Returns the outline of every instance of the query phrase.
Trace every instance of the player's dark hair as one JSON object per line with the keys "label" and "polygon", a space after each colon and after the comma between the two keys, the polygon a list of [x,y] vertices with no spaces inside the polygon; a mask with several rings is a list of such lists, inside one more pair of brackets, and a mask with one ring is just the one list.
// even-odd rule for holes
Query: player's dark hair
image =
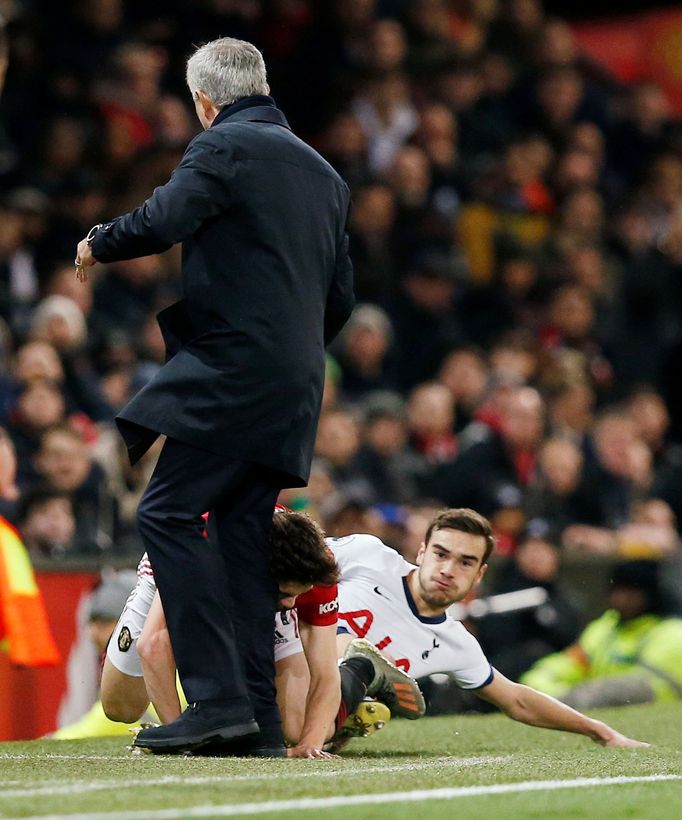
{"label": "player's dark hair", "polygon": [[332,552],[327,548],[321,528],[308,515],[298,512],[279,512],[274,515],[269,541],[270,547],[270,565],[273,576],[279,582],[291,582],[300,584],[331,585],[338,582],[339,571]]}
{"label": "player's dark hair", "polygon": [[481,564],[486,564],[495,546],[495,539],[490,522],[483,516],[470,508],[449,508],[438,513],[429,525],[424,538],[424,542],[427,546],[434,530],[447,529],[457,530],[469,534],[482,536],[485,540],[486,546]]}

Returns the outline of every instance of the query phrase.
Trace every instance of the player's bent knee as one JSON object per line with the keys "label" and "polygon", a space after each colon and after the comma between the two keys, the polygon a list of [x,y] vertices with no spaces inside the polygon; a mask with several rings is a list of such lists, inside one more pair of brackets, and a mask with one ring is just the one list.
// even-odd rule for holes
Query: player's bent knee
{"label": "player's bent knee", "polygon": [[137,640],[137,651],[139,656],[143,662],[151,665],[158,660],[164,660],[172,655],[172,651],[169,634],[165,628],[154,632],[148,635],[143,632]]}
{"label": "player's bent knee", "polygon": [[106,717],[115,722],[132,723],[140,719],[148,707],[149,702],[144,681],[142,677],[127,675],[116,668],[108,657],[106,657],[102,674],[101,691],[101,705]]}
{"label": "player's bent knee", "polygon": [[109,720],[122,723],[133,723],[139,720],[143,715],[149,703],[123,697],[118,693],[108,693],[102,692],[102,706],[104,713]]}

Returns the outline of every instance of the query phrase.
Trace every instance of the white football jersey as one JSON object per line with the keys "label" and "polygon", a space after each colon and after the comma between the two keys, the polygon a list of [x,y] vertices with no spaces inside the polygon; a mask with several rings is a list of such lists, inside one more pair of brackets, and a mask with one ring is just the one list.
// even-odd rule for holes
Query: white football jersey
{"label": "white football jersey", "polygon": [[398,666],[415,678],[437,673],[451,673],[461,688],[468,689],[479,688],[492,682],[492,669],[478,642],[459,621],[446,614],[434,618],[419,616],[407,584],[407,576],[416,567],[373,535],[361,534],[325,540],[335,556],[340,569],[339,596],[339,629],[366,639],[392,656]]}

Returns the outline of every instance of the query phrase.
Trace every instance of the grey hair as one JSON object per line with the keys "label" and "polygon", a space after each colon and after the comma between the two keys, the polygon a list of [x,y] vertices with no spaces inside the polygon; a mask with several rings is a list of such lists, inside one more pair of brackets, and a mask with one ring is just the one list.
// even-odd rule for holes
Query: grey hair
{"label": "grey hair", "polygon": [[216,108],[222,108],[244,97],[269,93],[265,63],[259,50],[251,43],[233,38],[227,37],[211,41],[198,48],[188,60],[186,71],[186,82],[194,99],[198,90],[204,91]]}

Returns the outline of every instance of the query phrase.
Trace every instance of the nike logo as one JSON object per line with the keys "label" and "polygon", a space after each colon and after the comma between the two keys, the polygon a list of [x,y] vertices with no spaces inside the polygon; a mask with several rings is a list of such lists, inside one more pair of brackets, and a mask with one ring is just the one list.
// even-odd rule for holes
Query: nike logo
{"label": "nike logo", "polygon": [[374,592],[382,597],[384,597],[390,600],[390,598],[381,592],[378,586],[376,586],[372,589],[374,589]]}

